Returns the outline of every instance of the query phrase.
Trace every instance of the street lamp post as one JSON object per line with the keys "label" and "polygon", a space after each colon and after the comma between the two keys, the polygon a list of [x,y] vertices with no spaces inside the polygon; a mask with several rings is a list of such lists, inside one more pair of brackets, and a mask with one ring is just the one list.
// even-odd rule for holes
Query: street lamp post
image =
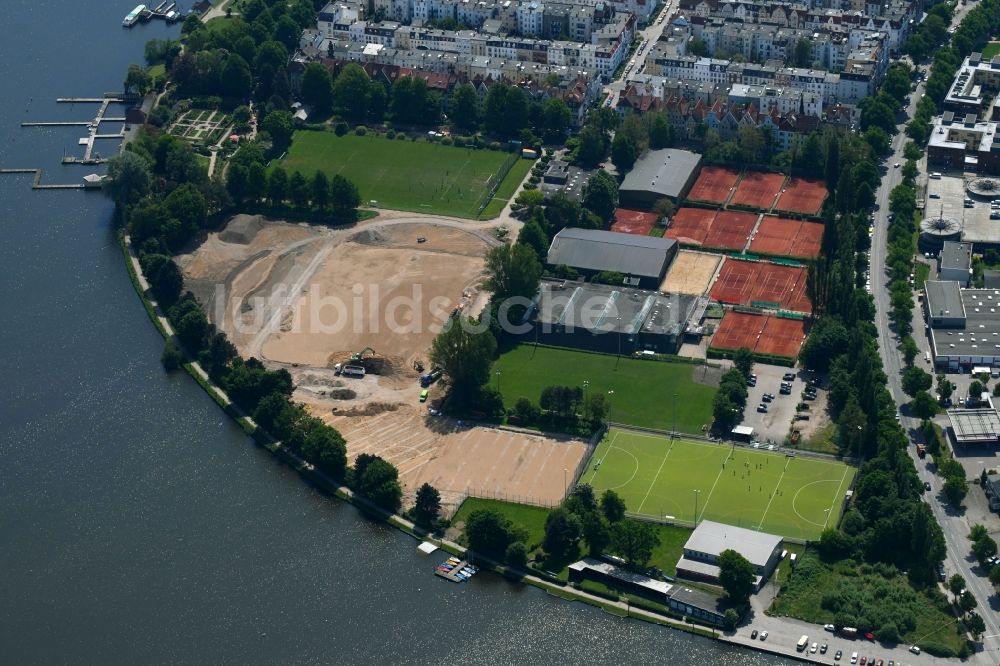
{"label": "street lamp post", "polygon": [[498,368],[495,372],[497,392],[500,393],[500,382],[501,372]]}
{"label": "street lamp post", "polygon": [[608,421],[611,422],[612,406],[612,398],[614,394],[614,389],[608,391]]}
{"label": "street lamp post", "polygon": [[673,395],[673,415],[671,431],[671,442],[674,439],[676,430],[676,419],[677,397],[676,391]]}
{"label": "street lamp post", "polygon": [[694,492],[695,507],[694,518],[694,522],[697,527],[698,520],[698,498],[700,493],[700,489],[695,489]]}
{"label": "street lamp post", "polygon": [[567,477],[568,473],[568,469],[564,467],[564,489],[568,494],[568,479]]}
{"label": "street lamp post", "polygon": [[617,370],[621,355],[621,317],[619,314],[616,319],[617,320],[618,348],[618,353],[616,359],[616,364],[615,369]]}
{"label": "street lamp post", "polygon": [[824,529],[826,529],[828,525],[828,522],[831,511],[831,508],[828,508],[824,510],[825,517],[824,524]]}

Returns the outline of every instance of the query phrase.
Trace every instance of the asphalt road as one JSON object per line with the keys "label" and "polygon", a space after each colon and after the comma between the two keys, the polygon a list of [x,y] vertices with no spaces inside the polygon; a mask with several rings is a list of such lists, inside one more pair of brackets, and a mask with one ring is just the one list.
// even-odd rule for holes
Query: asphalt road
{"label": "asphalt road", "polygon": [[[908,451],[916,466],[921,481],[931,483],[932,491],[924,495],[942,528],[947,544],[945,567],[949,576],[957,572],[967,580],[967,589],[974,594],[978,602],[978,610],[986,625],[983,641],[985,650],[974,657],[981,663],[1000,663],[1000,625],[997,620],[997,612],[1000,607],[1000,600],[986,577],[974,571],[978,565],[972,556],[967,536],[970,526],[962,514],[940,503],[943,480],[932,473],[933,466],[918,458],[914,447],[908,447]],[[880,348],[889,380],[888,385],[896,404],[904,404],[909,400],[902,390],[901,377],[903,362],[897,347],[898,339],[889,326],[889,294],[885,263],[887,239],[889,192],[902,181],[899,169],[892,168],[892,164],[905,162],[903,147],[907,140],[904,132],[905,118],[892,142],[893,155],[886,160],[888,169],[876,195],[879,206],[872,243],[870,270]],[[919,434],[920,419],[902,415],[901,422],[909,434]],[[911,96],[911,104],[906,110],[907,119],[911,117],[923,91],[922,82]],[[969,8],[967,4],[956,16],[953,25],[957,25]]]}
{"label": "asphalt road", "polygon": [[[641,52],[638,51],[629,58],[635,60],[635,64],[627,75],[623,73],[621,77],[613,81],[604,87],[604,91],[609,94],[610,108],[615,108],[619,97],[625,88],[625,82],[630,76],[642,71],[646,58],[669,23],[668,19],[671,15],[675,0],[666,0],[659,15],[652,16],[649,26],[637,32],[637,37],[645,39],[646,43]],[[657,17],[663,16],[662,23],[657,23]]]}

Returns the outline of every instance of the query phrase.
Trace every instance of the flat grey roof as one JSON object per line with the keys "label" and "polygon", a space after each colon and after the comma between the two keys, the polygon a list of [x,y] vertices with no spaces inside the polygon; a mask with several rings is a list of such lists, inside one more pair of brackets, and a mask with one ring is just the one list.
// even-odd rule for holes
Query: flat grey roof
{"label": "flat grey roof", "polygon": [[[959,289],[958,296],[962,310],[958,316],[964,316],[964,328],[947,329],[943,328],[932,329],[935,356],[1000,356],[1000,289]],[[936,307],[931,299],[928,291],[928,307]],[[953,282],[937,284],[958,284]]]}
{"label": "flat grey roof", "polygon": [[572,228],[567,227],[558,232],[553,239],[547,257],[547,263],[554,265],[564,265],[594,271],[614,271],[629,275],[656,278],[662,274],[670,249],[677,243],[671,239],[599,230]]}
{"label": "flat grey roof", "polygon": [[660,196],[678,198],[700,163],[701,155],[689,151],[674,149],[650,150],[636,162],[633,168],[626,176],[620,188],[621,192],[629,191],[638,192],[654,192]]}
{"label": "flat grey roof", "polygon": [[705,610],[717,613],[722,615],[731,605],[728,601],[718,598],[703,591],[675,584],[672,591],[668,596],[672,600]]}
{"label": "flat grey roof", "polygon": [[585,558],[569,565],[570,569],[581,571],[587,569],[599,572],[607,576],[647,588],[655,592],[666,596],[674,586],[669,583],[650,578],[644,575],[632,572],[603,561],[592,558]]}
{"label": "flat grey roof", "polygon": [[925,281],[925,289],[928,311],[932,317],[966,317],[962,304],[961,290],[958,282],[952,281]]}
{"label": "flat grey roof", "polygon": [[983,271],[984,275],[984,285],[986,288],[993,289],[1000,288],[1000,270],[992,270],[988,269]]}
{"label": "flat grey roof", "polygon": [[704,520],[696,528],[685,545],[685,549],[717,556],[727,549],[735,550],[755,566],[765,566],[775,549],[782,541],[782,537],[776,535]]}
{"label": "flat grey roof", "polygon": [[621,333],[632,335],[642,332],[657,334],[676,334],[681,332],[698,299],[690,295],[667,294],[619,286],[551,280],[542,280],[539,292],[537,322],[544,326],[574,328],[578,327],[594,333]]}
{"label": "flat grey roof", "polygon": [[988,441],[995,441],[1000,439],[1000,416],[995,409],[952,409],[947,411],[957,442],[962,443],[968,443]]}
{"label": "flat grey roof", "polygon": [[967,270],[971,265],[972,247],[972,243],[949,241],[945,241],[940,256],[940,263],[941,269],[954,269]]}

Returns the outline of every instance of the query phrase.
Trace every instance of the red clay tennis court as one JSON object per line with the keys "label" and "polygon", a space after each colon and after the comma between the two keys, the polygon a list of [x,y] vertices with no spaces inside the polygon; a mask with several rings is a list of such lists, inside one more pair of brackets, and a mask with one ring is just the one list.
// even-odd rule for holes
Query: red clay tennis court
{"label": "red clay tennis court", "polygon": [[819,214],[828,192],[826,185],[822,180],[790,177],[775,207],[776,210],[792,212],[815,216]]}
{"label": "red clay tennis court", "polygon": [[774,316],[769,316],[764,325],[754,350],[757,353],[788,358],[797,358],[807,333],[805,321]]}
{"label": "red clay tennis court", "polygon": [[806,293],[806,268],[801,266],[787,266],[764,262],[754,262],[730,258],[725,262],[711,291],[711,297],[722,303],[738,305],[764,305],[799,312],[811,312],[811,305]]}
{"label": "red clay tennis court", "polygon": [[744,347],[752,351],[756,348],[760,334],[767,320],[767,316],[733,311],[727,311],[724,315],[710,345],[711,347],[726,350],[737,350]]}
{"label": "red clay tennis court", "polygon": [[691,200],[722,204],[728,199],[731,190],[736,183],[739,177],[738,173],[727,168],[714,166],[704,166],[701,171],[695,183],[686,197]]}
{"label": "red clay tennis court", "polygon": [[617,208],[614,214],[614,221],[610,229],[612,231],[647,236],[657,222],[658,216],[654,213],[621,208]]}
{"label": "red clay tennis court", "polygon": [[702,246],[714,219],[717,211],[713,209],[707,209],[683,207],[677,211],[672,220],[671,225],[665,232],[665,237],[674,239],[683,244]]}
{"label": "red clay tennis court", "polygon": [[743,251],[759,215],[746,212],[720,210],[716,215],[704,240],[704,247]]}
{"label": "red clay tennis court", "polygon": [[815,259],[819,254],[823,230],[822,224],[771,216],[765,216],[758,228],[749,248],[751,253],[808,259]]}
{"label": "red clay tennis court", "polygon": [[781,190],[785,179],[784,174],[748,171],[743,176],[730,202],[731,205],[741,205],[764,210],[770,209]]}

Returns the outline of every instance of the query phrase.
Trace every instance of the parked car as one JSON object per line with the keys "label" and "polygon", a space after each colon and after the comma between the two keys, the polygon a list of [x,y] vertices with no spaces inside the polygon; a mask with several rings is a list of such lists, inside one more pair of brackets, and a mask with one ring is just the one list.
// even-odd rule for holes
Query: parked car
{"label": "parked car", "polygon": [[818,644],[817,642],[813,642],[810,647],[809,651],[811,652],[809,653],[815,654],[818,650]]}
{"label": "parked car", "polygon": [[758,635],[758,632],[755,628],[751,633],[751,639],[756,639]]}
{"label": "parked car", "polygon": [[783,375],[783,380],[788,381],[792,381],[795,379],[796,375],[792,372],[788,372]]}
{"label": "parked car", "polygon": [[924,482],[924,487],[925,491],[931,491],[932,489],[931,484],[927,481]]}
{"label": "parked car", "polygon": [[914,654],[918,655],[921,653],[921,649],[918,646],[914,645],[909,648],[909,651]]}
{"label": "parked car", "polygon": [[827,624],[823,627],[825,631],[834,632],[836,627],[832,624]]}
{"label": "parked car", "polygon": [[843,655],[842,650],[838,649],[835,654],[834,656],[834,660],[836,661],[840,661]]}
{"label": "parked car", "polygon": [[769,397],[769,394],[764,394],[762,397],[762,402],[765,403],[769,403],[771,402],[773,398]]}
{"label": "parked car", "polygon": [[864,666],[868,663],[868,659],[865,655],[860,658],[860,663],[859,661],[860,666]]}
{"label": "parked car", "polygon": [[760,639],[761,641],[765,641],[769,635],[767,631],[765,630],[760,633]]}
{"label": "parked car", "polygon": [[819,650],[821,654],[826,654],[828,647],[825,643],[820,646],[820,650]]}
{"label": "parked car", "polygon": [[760,404],[759,404],[756,411],[759,413],[766,413],[768,412],[768,408],[767,404],[763,403],[762,403]]}

